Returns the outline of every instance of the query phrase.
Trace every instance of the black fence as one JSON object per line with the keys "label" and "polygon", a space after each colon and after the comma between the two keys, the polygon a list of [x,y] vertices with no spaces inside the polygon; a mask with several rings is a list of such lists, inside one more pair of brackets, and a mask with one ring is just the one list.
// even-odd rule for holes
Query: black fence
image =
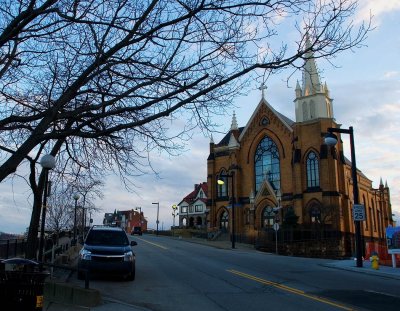
{"label": "black fence", "polygon": [[26,248],[26,239],[21,239],[15,238],[17,239],[0,240],[0,258],[7,259],[7,258],[16,257],[24,257]]}
{"label": "black fence", "polygon": [[328,258],[336,259],[350,257],[353,255],[354,251],[352,247],[354,239],[353,235],[344,233],[336,230],[328,229],[288,228],[281,228],[276,232],[272,229],[260,231],[255,239],[255,247],[261,250],[272,252],[278,251],[279,254],[305,257]]}

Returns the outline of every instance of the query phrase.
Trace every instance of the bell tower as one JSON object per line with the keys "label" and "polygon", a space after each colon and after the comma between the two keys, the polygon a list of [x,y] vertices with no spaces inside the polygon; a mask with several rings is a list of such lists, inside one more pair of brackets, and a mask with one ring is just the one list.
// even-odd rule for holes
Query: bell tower
{"label": "bell tower", "polygon": [[321,118],[334,118],[333,115],[332,100],[329,96],[329,90],[326,83],[322,86],[319,75],[311,47],[308,37],[306,43],[306,48],[310,49],[305,55],[306,60],[303,68],[302,85],[300,88],[300,83],[297,81],[295,92],[296,95],[295,104],[296,122],[304,122]]}

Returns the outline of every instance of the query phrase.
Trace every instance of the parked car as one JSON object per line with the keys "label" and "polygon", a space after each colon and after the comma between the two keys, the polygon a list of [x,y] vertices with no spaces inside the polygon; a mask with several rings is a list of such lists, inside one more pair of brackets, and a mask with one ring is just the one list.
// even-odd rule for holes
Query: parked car
{"label": "parked car", "polygon": [[137,234],[141,236],[142,234],[142,228],[140,227],[134,227],[132,231],[131,230],[131,235],[133,235]]}
{"label": "parked car", "polygon": [[79,253],[78,262],[78,279],[83,279],[85,276],[85,269],[91,274],[102,273],[119,274],[130,280],[135,280],[135,255],[132,250],[132,246],[138,245],[136,241],[130,241],[127,235],[123,229],[118,227],[98,226],[93,226],[88,233],[83,246]]}

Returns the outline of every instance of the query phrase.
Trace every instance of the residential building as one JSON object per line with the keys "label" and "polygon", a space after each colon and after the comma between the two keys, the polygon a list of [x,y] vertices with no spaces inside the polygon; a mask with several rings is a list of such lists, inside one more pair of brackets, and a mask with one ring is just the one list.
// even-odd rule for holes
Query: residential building
{"label": "residential building", "polygon": [[131,209],[132,210],[120,211],[114,211],[114,213],[105,213],[103,221],[103,225],[108,225],[122,227],[129,235],[134,227],[141,227],[143,232],[147,230],[147,221],[144,216],[143,212],[140,209],[139,211]]}
{"label": "residential building", "polygon": [[179,210],[179,228],[207,228],[207,216],[208,212],[207,207],[207,182],[202,183],[194,185],[194,190],[184,197],[182,201],[178,204]]}

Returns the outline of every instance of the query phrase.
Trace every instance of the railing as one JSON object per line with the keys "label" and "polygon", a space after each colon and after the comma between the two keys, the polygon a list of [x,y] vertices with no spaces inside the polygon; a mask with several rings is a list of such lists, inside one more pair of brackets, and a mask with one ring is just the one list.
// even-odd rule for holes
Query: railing
{"label": "railing", "polygon": [[26,245],[26,239],[19,239],[15,238],[17,239],[0,240],[0,258],[7,259],[11,257],[23,257],[25,253]]}

